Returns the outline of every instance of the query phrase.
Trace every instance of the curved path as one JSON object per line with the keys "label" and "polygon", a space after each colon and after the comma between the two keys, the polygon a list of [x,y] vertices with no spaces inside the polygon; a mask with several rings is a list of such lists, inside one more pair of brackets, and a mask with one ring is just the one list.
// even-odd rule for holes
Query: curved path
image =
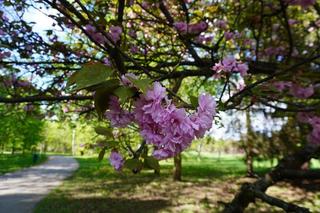
{"label": "curved path", "polygon": [[70,157],[58,156],[50,156],[48,160],[43,164],[0,176],[0,213],[28,213],[32,211],[36,204],[38,202],[43,198],[53,189],[62,183],[63,179],[69,177],[79,166],[76,160]]}

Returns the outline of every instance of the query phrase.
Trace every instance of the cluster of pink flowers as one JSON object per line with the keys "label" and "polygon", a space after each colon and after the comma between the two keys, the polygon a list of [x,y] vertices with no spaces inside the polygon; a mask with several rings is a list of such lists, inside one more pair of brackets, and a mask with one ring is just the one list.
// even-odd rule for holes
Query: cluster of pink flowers
{"label": "cluster of pink flowers", "polygon": [[124,160],[121,154],[114,150],[113,150],[110,155],[109,160],[110,164],[116,169],[114,170],[120,171],[122,168],[124,164]]}
{"label": "cluster of pink flowers", "polygon": [[113,96],[111,96],[109,102],[109,109],[105,114],[106,117],[111,121],[111,125],[114,127],[124,127],[131,123],[133,120],[133,114],[126,110],[123,110],[120,105],[119,100],[117,97]]}
{"label": "cluster of pink flowers", "polygon": [[24,106],[23,110],[27,112],[33,111],[34,107],[34,105],[30,104],[28,104]]}
{"label": "cluster of pink flowers", "polygon": [[213,36],[210,36],[200,35],[194,40],[198,43],[208,43],[212,42],[213,38]]}
{"label": "cluster of pink flowers", "polygon": [[314,87],[315,86],[311,85],[307,87],[303,87],[297,83],[290,82],[284,81],[277,81],[279,82],[274,82],[273,85],[277,90],[281,92],[287,89],[288,89],[291,95],[298,98],[307,98],[311,97],[314,93]]}
{"label": "cluster of pink flowers", "polygon": [[200,34],[200,33],[205,31],[208,27],[208,25],[205,21],[201,21],[201,22],[194,24],[188,24],[185,22],[178,22],[174,23],[174,26],[178,32],[182,35],[185,35],[190,34],[195,35]]}
{"label": "cluster of pink flowers", "polygon": [[[98,32],[96,28],[93,26],[89,24],[85,26],[85,29],[88,34],[89,34],[94,41],[101,44],[105,44],[107,41],[106,37],[100,32]],[[112,41],[114,43],[118,42],[120,39],[122,31],[122,28],[118,26],[112,26],[109,28],[109,32],[108,35]]]}
{"label": "cluster of pink flowers", "polygon": [[287,0],[288,4],[293,5],[299,5],[304,8],[306,8],[315,4],[316,0]]}
{"label": "cluster of pink flowers", "polygon": [[240,61],[238,61],[232,56],[228,56],[218,63],[215,64],[211,69],[215,71],[214,77],[217,78],[222,77],[220,76],[224,73],[240,73],[240,74],[243,78],[246,74],[247,75],[248,68],[247,64],[244,63]]}
{"label": "cluster of pink flowers", "polygon": [[264,50],[261,54],[260,56],[267,56],[280,55],[284,55],[286,53],[286,49],[284,47],[280,46],[278,47],[269,47],[265,49]]}
{"label": "cluster of pink flowers", "polygon": [[104,44],[108,41],[107,40],[104,35],[100,32],[97,31],[95,27],[89,24],[85,26],[85,29],[86,31],[91,37],[94,41],[100,44]]}
{"label": "cluster of pink flowers", "polygon": [[7,51],[3,52],[0,52],[0,60],[5,59],[3,58],[7,58],[11,56],[11,53]]}
{"label": "cluster of pink flowers", "polygon": [[215,22],[215,26],[222,29],[227,29],[227,25],[226,21],[222,20],[218,20]]}
{"label": "cluster of pink flowers", "polygon": [[[204,94],[199,97],[199,105],[195,114],[188,115],[184,108],[177,108],[167,96],[165,88],[161,86],[159,82],[155,82],[152,89],[149,90],[145,95],[141,95],[136,101],[132,114],[125,110],[121,109],[118,99],[113,97],[110,101],[110,109],[107,113],[107,117],[111,120],[112,125],[118,127],[124,127],[134,120],[139,126],[141,136],[146,140],[147,144],[152,144],[155,148],[153,155],[159,159],[163,159],[175,156],[187,148],[195,137],[203,137],[206,131],[210,129],[212,125],[213,118],[215,114],[215,102],[211,95]],[[123,85],[131,86],[129,80],[125,75],[122,79]]]}
{"label": "cluster of pink flowers", "polygon": [[303,112],[299,112],[297,115],[298,120],[303,123],[307,123],[311,125],[312,126],[312,130],[309,134],[307,138],[310,143],[317,144],[319,145],[320,143],[320,117],[318,116],[316,116],[310,113]]}
{"label": "cluster of pink flowers", "polygon": [[132,73],[127,73],[124,75],[122,75],[120,81],[121,79],[121,85],[130,86],[130,87],[134,87],[134,85],[131,81],[130,79],[137,79],[137,76]]}
{"label": "cluster of pink flowers", "polygon": [[114,43],[116,43],[120,40],[122,31],[122,28],[118,26],[111,26],[109,29],[109,35],[111,39]]}
{"label": "cluster of pink flowers", "polygon": [[156,82],[152,90],[149,90],[146,95],[142,95],[135,105],[134,113],[136,122],[137,122],[140,128],[142,137],[146,140],[147,143],[155,146],[156,148],[153,154],[156,158],[161,159],[172,157],[186,149],[191,143],[195,136],[202,137],[206,130],[210,129],[212,125],[213,117],[215,114],[215,103],[212,97],[208,95],[201,95],[199,99],[199,105],[197,113],[189,116],[183,108],[178,108],[167,98],[165,90],[160,84]]}

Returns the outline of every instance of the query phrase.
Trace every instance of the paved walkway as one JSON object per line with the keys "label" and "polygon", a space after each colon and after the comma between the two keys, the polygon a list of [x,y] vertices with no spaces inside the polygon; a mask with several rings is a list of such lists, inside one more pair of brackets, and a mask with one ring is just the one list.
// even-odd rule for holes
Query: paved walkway
{"label": "paved walkway", "polygon": [[15,172],[6,174],[0,177],[0,213],[28,213],[32,211],[36,204],[38,202],[43,198],[53,189],[62,183],[63,180],[69,176],[78,168],[78,164],[76,160],[70,157],[56,156],[50,156],[47,162],[38,166],[28,168]]}

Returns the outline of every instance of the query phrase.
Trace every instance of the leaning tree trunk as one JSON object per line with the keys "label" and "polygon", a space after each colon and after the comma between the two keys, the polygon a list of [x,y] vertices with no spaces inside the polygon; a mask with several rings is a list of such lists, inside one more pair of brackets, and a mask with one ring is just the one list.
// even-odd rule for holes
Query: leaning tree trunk
{"label": "leaning tree trunk", "polygon": [[182,159],[181,154],[179,154],[174,157],[174,165],[173,176],[173,180],[177,181],[181,181],[182,179]]}
{"label": "leaning tree trunk", "polygon": [[319,152],[319,146],[308,144],[303,148],[295,153],[286,157],[280,161],[276,167],[262,178],[253,183],[247,183],[243,184],[238,193],[230,203],[226,204],[225,208],[223,212],[226,213],[240,213],[244,211],[250,203],[255,202],[256,197],[257,198],[271,205],[276,206],[281,208],[287,212],[311,212],[307,209],[298,206],[267,195],[265,193],[266,189],[279,181],[285,179],[304,177],[307,178],[320,176],[319,172],[310,170],[305,172],[300,169],[302,165],[306,162],[310,161],[313,156]]}

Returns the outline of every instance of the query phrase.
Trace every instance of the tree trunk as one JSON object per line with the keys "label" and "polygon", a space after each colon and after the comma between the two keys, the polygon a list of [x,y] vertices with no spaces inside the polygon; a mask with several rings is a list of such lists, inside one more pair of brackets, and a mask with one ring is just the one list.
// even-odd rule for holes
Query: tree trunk
{"label": "tree trunk", "polygon": [[253,164],[253,150],[252,152],[253,146],[252,148],[253,138],[254,134],[252,129],[250,113],[249,110],[246,110],[246,121],[247,135],[245,141],[246,139],[245,152],[246,155],[245,158],[247,172],[246,170],[246,176],[250,177],[254,177]]}
{"label": "tree trunk", "polygon": [[247,150],[250,152],[248,153],[246,153],[246,176],[251,177],[255,176],[254,175],[253,166],[253,157],[250,151],[251,150]]}
{"label": "tree trunk", "polygon": [[180,181],[182,180],[181,175],[182,177],[182,161],[181,154],[179,154],[175,156],[174,159],[174,164],[173,179],[175,181]]}

